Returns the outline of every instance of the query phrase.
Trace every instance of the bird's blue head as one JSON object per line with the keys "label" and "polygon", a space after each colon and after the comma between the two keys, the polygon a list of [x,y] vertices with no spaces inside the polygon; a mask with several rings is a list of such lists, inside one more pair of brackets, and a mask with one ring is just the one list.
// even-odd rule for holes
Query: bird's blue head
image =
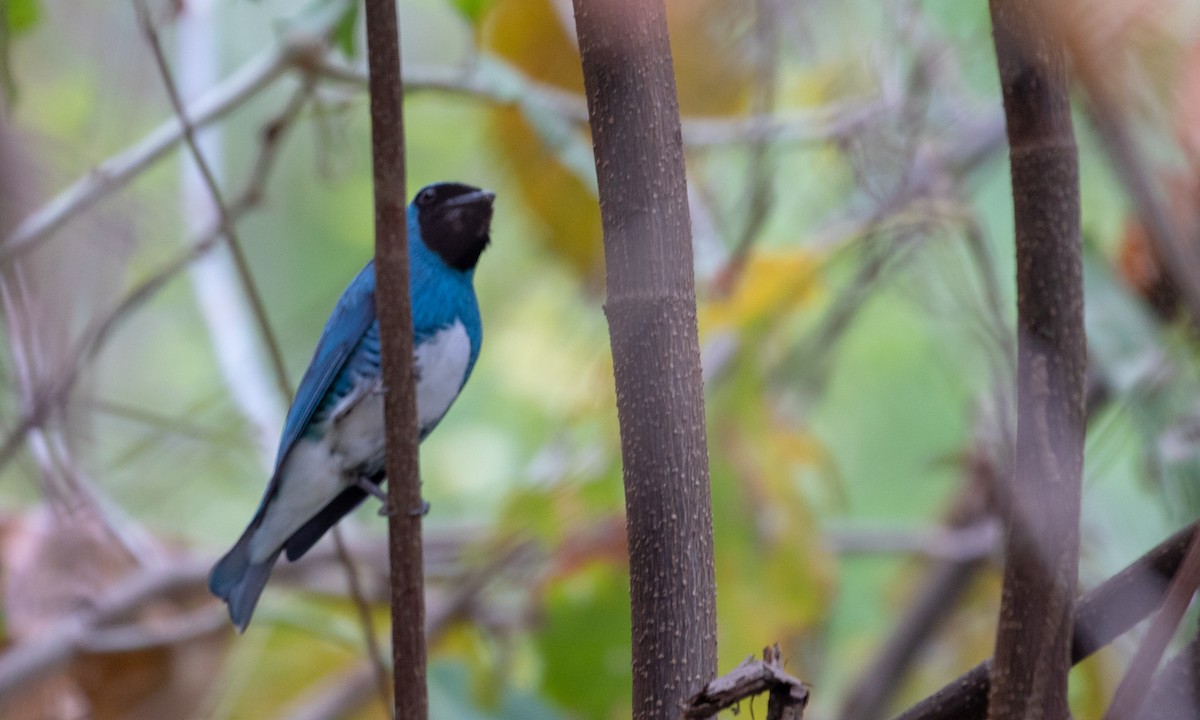
{"label": "bird's blue head", "polygon": [[417,194],[409,208],[410,222],[415,221],[421,239],[428,249],[435,253],[448,267],[468,273],[474,269],[481,254],[490,241],[489,233],[493,210],[494,193],[461,183],[445,182],[426,186]]}

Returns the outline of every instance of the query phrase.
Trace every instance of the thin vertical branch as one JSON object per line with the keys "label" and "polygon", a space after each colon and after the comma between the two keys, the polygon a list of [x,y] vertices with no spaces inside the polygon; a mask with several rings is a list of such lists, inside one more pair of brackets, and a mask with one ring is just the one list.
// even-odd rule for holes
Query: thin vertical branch
{"label": "thin vertical branch", "polygon": [[[211,344],[230,397],[254,430],[256,447],[262,465],[269,471],[272,467],[290,385],[279,387],[271,379],[269,362],[263,362],[263,340],[253,312],[248,306],[247,292],[237,292],[238,275],[228,247],[220,246],[190,266],[189,275],[196,302],[211,337]],[[219,61],[218,25],[213,0],[188,0],[180,5],[176,23],[176,85],[181,99],[198,97],[218,83]],[[195,158],[185,153],[180,162],[180,190],[185,242],[222,222],[219,205]],[[195,134],[197,148],[203,154],[215,181],[224,181],[224,131],[220,124],[198,129],[186,118],[180,125]]]}
{"label": "thin vertical branch", "polygon": [[1067,687],[1077,575],[1084,420],[1086,349],[1084,336],[1078,159],[1071,118],[1065,51],[1059,39],[1048,31],[1045,10],[1034,0],[991,0],[990,7],[1009,138],[1016,239],[1018,322],[1017,434],[1012,482],[999,484],[1001,506],[1006,516],[1006,563],[988,710],[989,719],[1068,718]]}
{"label": "thin vertical branch", "polygon": [[386,712],[392,705],[389,678],[377,637],[369,603],[364,592],[358,570],[345,540],[341,525],[334,525],[332,532],[336,555],[345,572],[347,583],[347,589],[359,616],[359,622],[363,631],[368,660],[375,682],[375,688]]}
{"label": "thin vertical branch", "polygon": [[399,27],[395,0],[366,0],[366,11],[375,208],[377,300],[376,307],[380,322],[385,398],[391,588],[395,718],[418,720],[428,717],[421,523],[418,460],[418,440],[413,359],[413,339],[407,244],[404,123]]}
{"label": "thin vertical branch", "polygon": [[716,675],[716,631],[712,523],[704,407],[699,359],[690,223],[677,98],[663,0],[573,0],[593,137],[604,236],[608,296],[605,309],[609,324],[621,437],[630,562],[633,663],[633,717],[637,720],[675,720],[685,699]]}

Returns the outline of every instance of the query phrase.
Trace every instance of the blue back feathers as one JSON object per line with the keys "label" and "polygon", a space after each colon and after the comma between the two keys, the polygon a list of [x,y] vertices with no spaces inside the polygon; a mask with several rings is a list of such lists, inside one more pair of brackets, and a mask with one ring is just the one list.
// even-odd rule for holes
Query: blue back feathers
{"label": "blue back feathers", "polygon": [[[380,373],[380,352],[379,329],[374,303],[375,281],[374,265],[372,260],[354,278],[339,301],[325,326],[307,371],[301,381],[286,420],[276,460],[277,469],[296,441],[322,420],[353,387],[356,376],[366,376]],[[471,342],[471,354],[467,370],[469,375],[478,357],[482,338],[482,325],[473,286],[474,268],[460,270],[450,267],[422,241],[415,204],[408,207],[408,240],[410,267],[410,284],[415,346],[458,319],[463,322]]]}

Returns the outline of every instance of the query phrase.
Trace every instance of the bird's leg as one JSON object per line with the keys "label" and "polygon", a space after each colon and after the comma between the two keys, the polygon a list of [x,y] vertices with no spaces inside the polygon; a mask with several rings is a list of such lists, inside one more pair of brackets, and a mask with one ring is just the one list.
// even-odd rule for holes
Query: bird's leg
{"label": "bird's leg", "polygon": [[386,493],[378,484],[372,482],[367,478],[360,475],[355,477],[354,483],[357,487],[383,503],[386,508],[388,497]]}
{"label": "bird's leg", "polygon": [[[389,508],[388,494],[377,484],[362,476],[356,476],[354,482],[356,486],[381,502],[381,506],[378,512],[380,516],[388,516],[393,515]],[[418,507],[410,510],[409,515],[415,517],[425,517],[430,510],[430,503],[422,498]]]}

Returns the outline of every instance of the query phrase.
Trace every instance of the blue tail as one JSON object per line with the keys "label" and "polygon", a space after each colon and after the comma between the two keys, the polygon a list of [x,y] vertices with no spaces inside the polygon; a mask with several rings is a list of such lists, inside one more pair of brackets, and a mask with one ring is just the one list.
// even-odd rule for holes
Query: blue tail
{"label": "blue tail", "polygon": [[209,576],[209,588],[212,593],[226,602],[232,622],[239,632],[243,632],[249,623],[258,601],[279,555],[278,551],[265,561],[255,563],[250,560],[249,550],[251,537],[258,528],[259,522],[252,522],[246,531],[230,551],[217,562]]}

